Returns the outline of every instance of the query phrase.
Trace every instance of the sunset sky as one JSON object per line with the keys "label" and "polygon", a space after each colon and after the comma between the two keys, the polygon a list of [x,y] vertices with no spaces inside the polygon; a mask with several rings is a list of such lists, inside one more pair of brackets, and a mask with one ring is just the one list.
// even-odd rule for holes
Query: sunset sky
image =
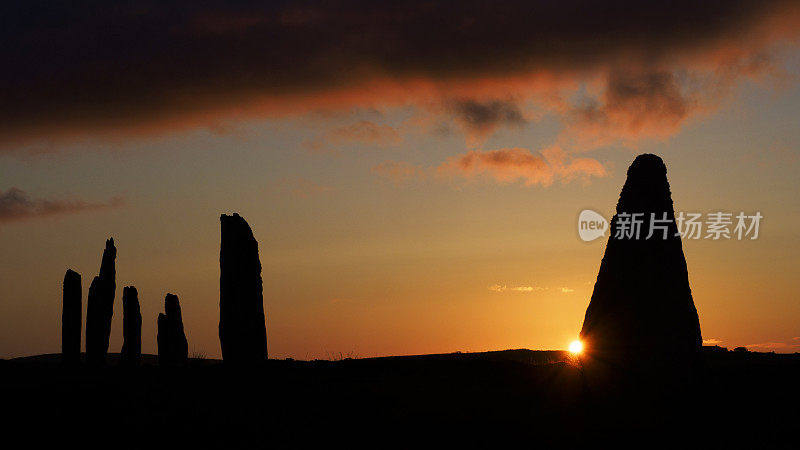
{"label": "sunset sky", "polygon": [[156,317],[168,292],[179,295],[190,352],[218,358],[219,214],[237,212],[248,221],[259,241],[270,357],[325,358],[338,353],[366,356],[519,348],[564,350],[579,333],[606,241],[581,242],[576,224],[579,211],[590,207],[610,219],[629,165],[638,153],[658,153],[666,162],[676,211],[763,214],[758,240],[683,240],[690,282],[706,343],[776,352],[800,352],[800,178],[800,3],[788,1],[688,1],[666,2],[563,0],[558,2],[398,1],[316,1],[255,5],[250,2],[110,2],[5,5],[0,8],[0,346],[0,358],[60,351],[62,280],[68,267],[82,274],[84,317],[88,286],[98,271],[106,238],[113,237],[117,247],[117,297],[109,352],[118,352],[122,341],[122,287],[136,285],[143,310],[142,352],[156,353]]}

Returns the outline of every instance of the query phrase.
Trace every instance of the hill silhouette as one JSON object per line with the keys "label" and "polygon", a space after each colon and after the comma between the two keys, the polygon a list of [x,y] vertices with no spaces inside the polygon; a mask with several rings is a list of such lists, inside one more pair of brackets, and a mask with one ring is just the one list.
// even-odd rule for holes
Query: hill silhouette
{"label": "hill silhouette", "polygon": [[130,448],[177,446],[203,448],[330,446],[479,446],[492,447],[525,444],[549,447],[563,447],[607,444],[647,446],[676,444],[753,445],[763,448],[787,438],[795,439],[800,369],[800,355],[718,351],[712,348],[703,353],[701,368],[690,378],[660,377],[601,383],[564,352],[506,351],[320,361],[270,360],[266,366],[237,370],[217,360],[191,360],[186,367],[160,368],[154,355],[142,355],[142,365],[134,368],[116,365],[118,354],[108,354],[108,367],[58,365],[59,354],[0,361],[4,409],[15,412],[7,422],[5,439],[36,436],[37,444],[77,443]]}

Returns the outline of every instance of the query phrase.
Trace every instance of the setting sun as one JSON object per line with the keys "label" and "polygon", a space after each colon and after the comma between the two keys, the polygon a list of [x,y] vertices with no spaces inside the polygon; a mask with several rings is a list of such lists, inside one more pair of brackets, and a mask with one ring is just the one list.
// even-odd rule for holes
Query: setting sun
{"label": "setting sun", "polygon": [[583,345],[581,341],[577,340],[574,340],[569,346],[569,352],[576,355],[581,353],[583,349]]}

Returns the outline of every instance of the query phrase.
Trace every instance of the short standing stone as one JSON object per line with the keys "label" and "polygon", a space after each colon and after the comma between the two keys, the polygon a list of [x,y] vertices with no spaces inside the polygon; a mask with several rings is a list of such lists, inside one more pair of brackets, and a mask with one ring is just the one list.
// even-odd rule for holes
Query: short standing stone
{"label": "short standing stone", "polygon": [[62,358],[65,363],[73,364],[79,362],[80,358],[82,315],[82,301],[81,276],[76,272],[71,270],[67,270],[64,278],[63,287],[62,324]]}
{"label": "short standing stone", "polygon": [[142,321],[138,296],[138,292],[134,286],[124,287],[123,294],[123,345],[121,351],[121,362],[126,365],[139,365],[141,358],[141,327]]}
{"label": "short standing stone", "polygon": [[164,366],[185,364],[188,360],[188,344],[183,327],[181,310],[178,297],[172,294],[167,294],[165,300],[165,313],[160,313],[157,322],[158,330],[157,339],[159,364]]}

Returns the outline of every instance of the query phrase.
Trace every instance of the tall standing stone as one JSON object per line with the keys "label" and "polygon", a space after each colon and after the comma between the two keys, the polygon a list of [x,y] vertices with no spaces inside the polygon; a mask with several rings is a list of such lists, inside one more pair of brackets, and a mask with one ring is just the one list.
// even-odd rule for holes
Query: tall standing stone
{"label": "tall standing stone", "polygon": [[220,312],[219,333],[223,360],[228,363],[241,364],[253,364],[267,360],[267,342],[263,301],[261,266],[258,251],[258,243],[254,237],[251,228],[243,218],[235,213],[231,216],[221,215],[220,286]]}
{"label": "tall standing stone", "polygon": [[115,295],[115,266],[116,250],[113,238],[106,240],[106,245],[103,255],[99,275],[94,278],[89,289],[87,304],[86,339],[86,346],[87,362],[100,365],[105,364],[109,343],[113,313],[113,307]]}
{"label": "tall standing stone", "polygon": [[62,324],[62,358],[63,362],[73,364],[79,362],[80,358],[81,342],[82,310],[82,302],[81,297],[82,293],[81,282],[81,275],[68,268],[65,275],[63,285]]}
{"label": "tall standing stone", "polygon": [[165,313],[160,313],[157,321],[158,329],[157,340],[159,365],[165,366],[185,364],[188,360],[188,344],[183,327],[181,310],[178,297],[176,295],[167,293],[165,300]]}
{"label": "tall standing stone", "polygon": [[[630,167],[612,221],[607,245],[581,332],[581,337],[587,353],[601,359],[635,362],[663,358],[688,360],[696,355],[702,344],[698,315],[689,286],[687,266],[676,224],[666,167],[659,156],[648,154],[638,155]],[[638,239],[636,235],[637,222],[639,229]]]}
{"label": "tall standing stone", "polygon": [[141,358],[141,327],[142,321],[138,296],[138,292],[134,286],[128,286],[123,289],[123,343],[121,351],[121,362],[126,365],[136,366],[140,364]]}

